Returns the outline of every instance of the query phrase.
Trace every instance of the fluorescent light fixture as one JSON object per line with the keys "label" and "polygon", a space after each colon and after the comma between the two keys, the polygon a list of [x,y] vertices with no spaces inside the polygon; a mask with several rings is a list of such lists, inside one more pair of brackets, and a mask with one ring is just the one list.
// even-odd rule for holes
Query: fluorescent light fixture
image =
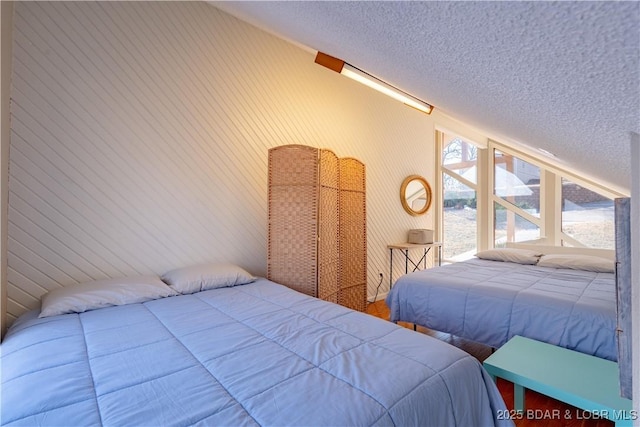
{"label": "fluorescent light fixture", "polygon": [[397,88],[339,59],[330,56],[318,51],[315,62],[363,84],[389,96],[407,105],[425,113],[430,114],[433,108],[431,105]]}

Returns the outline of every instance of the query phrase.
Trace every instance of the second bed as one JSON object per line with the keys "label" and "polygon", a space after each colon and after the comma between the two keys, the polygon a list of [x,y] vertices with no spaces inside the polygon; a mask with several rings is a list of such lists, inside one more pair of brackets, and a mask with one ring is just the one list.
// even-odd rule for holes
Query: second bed
{"label": "second bed", "polygon": [[[408,322],[498,348],[516,334],[610,360],[617,360],[615,274],[611,271],[591,271],[572,268],[557,268],[481,259],[465,261],[413,273],[400,277],[388,295],[386,301],[391,313],[391,320]],[[595,268],[590,270],[608,270]]]}

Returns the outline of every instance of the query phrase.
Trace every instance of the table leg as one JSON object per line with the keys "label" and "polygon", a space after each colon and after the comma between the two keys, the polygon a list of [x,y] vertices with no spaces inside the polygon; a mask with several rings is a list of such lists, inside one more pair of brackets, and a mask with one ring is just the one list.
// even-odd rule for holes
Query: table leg
{"label": "table leg", "polygon": [[390,265],[389,284],[389,290],[391,290],[393,282],[392,278],[393,276],[393,248],[390,248]]}
{"label": "table leg", "polygon": [[514,410],[517,411],[524,411],[525,401],[525,390],[523,386],[516,384],[514,384]]}
{"label": "table leg", "polygon": [[408,251],[409,253],[408,249],[404,251],[405,257],[405,274],[409,273],[408,272],[408,264],[409,258]]}

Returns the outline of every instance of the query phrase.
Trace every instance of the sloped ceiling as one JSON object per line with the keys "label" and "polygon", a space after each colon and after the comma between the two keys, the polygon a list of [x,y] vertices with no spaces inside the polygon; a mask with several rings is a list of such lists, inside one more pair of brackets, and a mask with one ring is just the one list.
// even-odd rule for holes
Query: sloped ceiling
{"label": "sloped ceiling", "polygon": [[338,57],[432,104],[443,112],[487,132],[504,142],[545,149],[555,154],[558,161],[614,188],[628,190],[630,186],[630,132],[640,133],[640,2],[348,2],[335,1],[275,2],[244,2],[211,2],[214,6],[300,45]]}

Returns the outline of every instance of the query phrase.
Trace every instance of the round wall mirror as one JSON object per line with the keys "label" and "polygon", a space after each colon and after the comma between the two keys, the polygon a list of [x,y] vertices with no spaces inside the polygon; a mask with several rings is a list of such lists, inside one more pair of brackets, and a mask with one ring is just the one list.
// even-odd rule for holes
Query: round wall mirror
{"label": "round wall mirror", "polygon": [[400,194],[401,203],[406,212],[414,216],[425,214],[428,210],[431,204],[432,198],[432,191],[427,181],[422,177],[418,175],[411,175],[406,178],[401,185]]}

